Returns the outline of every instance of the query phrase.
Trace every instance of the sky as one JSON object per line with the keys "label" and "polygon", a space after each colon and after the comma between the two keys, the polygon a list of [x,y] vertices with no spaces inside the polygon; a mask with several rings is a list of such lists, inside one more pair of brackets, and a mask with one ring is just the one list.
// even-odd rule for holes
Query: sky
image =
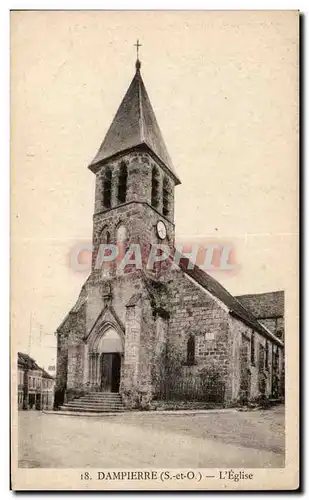
{"label": "sky", "polygon": [[70,256],[76,245],[91,243],[95,177],[87,168],[97,151],[134,74],[136,54],[134,45],[139,37],[142,76],[175,169],[182,182],[176,189],[175,209],[176,241],[228,241],[236,248],[237,272],[216,274],[216,278],[234,294],[255,293],[285,289],[287,302],[293,301],[298,255],[298,18],[297,12],[263,11],[184,12],[18,11],[11,13],[11,159],[12,333],[18,349],[31,355],[45,368],[55,363],[56,351],[55,330],[76,300],[87,274],[70,268]]}

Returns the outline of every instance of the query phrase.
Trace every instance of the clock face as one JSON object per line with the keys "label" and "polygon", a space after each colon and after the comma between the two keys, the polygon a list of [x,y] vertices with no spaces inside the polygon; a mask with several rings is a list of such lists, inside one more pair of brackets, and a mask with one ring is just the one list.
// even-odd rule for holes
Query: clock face
{"label": "clock face", "polygon": [[157,233],[160,239],[162,239],[162,240],[166,238],[167,232],[166,227],[163,221],[158,221],[157,226]]}

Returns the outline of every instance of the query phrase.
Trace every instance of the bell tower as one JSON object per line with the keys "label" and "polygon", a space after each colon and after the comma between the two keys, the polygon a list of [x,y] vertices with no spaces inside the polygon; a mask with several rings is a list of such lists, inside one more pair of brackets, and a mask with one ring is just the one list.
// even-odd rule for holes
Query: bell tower
{"label": "bell tower", "polygon": [[174,188],[180,181],[174,169],[160,130],[141,75],[141,63],[138,56],[138,50],[141,45],[137,42],[137,57],[134,77],[122,101],[99,149],[89,168],[96,176],[95,198],[93,222],[93,241],[94,255],[92,264],[94,269],[99,246],[103,244],[121,244],[126,248],[133,244],[139,244],[142,252],[147,252],[153,244],[163,244],[174,248]]}

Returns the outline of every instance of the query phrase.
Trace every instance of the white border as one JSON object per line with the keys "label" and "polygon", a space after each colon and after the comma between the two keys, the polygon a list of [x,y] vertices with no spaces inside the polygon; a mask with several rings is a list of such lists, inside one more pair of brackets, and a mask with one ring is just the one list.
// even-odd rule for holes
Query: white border
{"label": "white border", "polygon": [[[278,10],[300,10],[305,16],[308,12],[308,1],[303,0],[295,1],[282,1],[269,0],[230,2],[221,0],[213,1],[191,0],[191,2],[162,0],[150,1],[134,1],[116,0],[103,2],[99,0],[77,1],[62,0],[46,1],[42,0],[22,1],[10,1],[2,0],[0,7],[1,67],[1,76],[0,80],[1,92],[1,135],[3,160],[1,164],[1,179],[0,214],[2,276],[1,283],[1,319],[2,341],[1,346],[2,358],[1,362],[2,402],[1,420],[2,426],[1,453],[1,481],[0,486],[1,498],[9,498],[12,494],[9,490],[9,416],[6,410],[9,405],[10,394],[6,400],[5,387],[9,387],[9,340],[8,336],[9,326],[9,214],[10,206],[9,183],[9,9],[20,10],[26,9],[43,10],[65,9],[76,10],[84,9],[103,10],[149,10],[153,9],[178,10],[206,9],[211,10]],[[309,131],[304,129],[303,134],[303,163],[305,158],[305,146],[309,140]],[[303,33],[304,41],[303,53],[307,63],[308,44]],[[304,310],[309,311],[309,299],[307,295]],[[304,122],[308,107],[308,103],[302,111]],[[309,277],[308,266],[306,267],[304,283]],[[308,359],[308,341],[303,359]],[[305,203],[305,214],[308,218],[308,204]],[[308,175],[303,180],[306,189]],[[305,66],[302,77],[305,82]],[[304,482],[307,470],[303,470]],[[306,332],[303,332],[302,341],[304,341]],[[215,494],[216,499],[223,494]],[[308,243],[306,234],[304,244]],[[57,496],[64,498],[64,493]],[[308,443],[306,434],[306,450]],[[215,495],[207,493],[211,498]],[[303,93],[306,87],[303,83]],[[266,498],[271,495],[263,494]],[[161,494],[164,498],[167,494]],[[186,496],[193,496],[188,493]],[[104,496],[109,496],[106,492]],[[31,493],[28,497],[32,497]]]}

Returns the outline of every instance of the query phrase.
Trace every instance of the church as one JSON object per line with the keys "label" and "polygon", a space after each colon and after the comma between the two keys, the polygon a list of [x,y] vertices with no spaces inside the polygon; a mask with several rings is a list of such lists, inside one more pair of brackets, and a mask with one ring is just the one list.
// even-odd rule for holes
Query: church
{"label": "church", "polygon": [[[175,260],[174,191],[181,183],[167,150],[141,75],[141,62],[137,56],[135,74],[101,145],[89,168],[96,180],[93,222],[92,251],[92,269],[74,306],[68,313],[57,330],[57,370],[55,399],[56,407],[72,411],[101,411],[125,409],[152,409],[161,402],[176,401],[190,406],[196,403],[207,404],[230,405],[267,398],[281,398],[284,352],[283,340],[264,324],[239,300],[233,296],[215,279],[182,254]],[[169,257],[158,259],[153,266],[145,265],[152,250],[163,246],[169,250]],[[134,252],[140,251],[142,265],[133,265]],[[112,252],[117,247],[117,259]]]}

